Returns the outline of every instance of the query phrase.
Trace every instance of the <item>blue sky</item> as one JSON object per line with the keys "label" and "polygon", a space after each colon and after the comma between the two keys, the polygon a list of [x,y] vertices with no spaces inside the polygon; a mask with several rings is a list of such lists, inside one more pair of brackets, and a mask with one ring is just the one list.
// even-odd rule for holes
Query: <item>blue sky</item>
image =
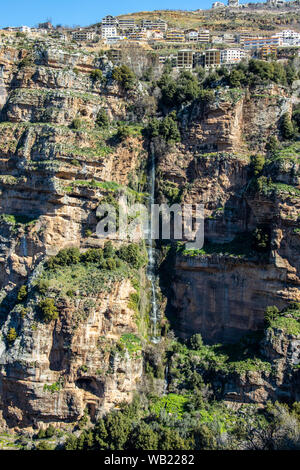
{"label": "blue sky", "polygon": [[[214,0],[189,0],[189,2],[182,0],[128,0],[125,2],[120,0],[108,1],[104,2],[100,0],[0,0],[1,9],[0,12],[0,27],[25,25],[32,26],[49,18],[52,19],[53,25],[60,24],[72,26],[77,25],[85,26],[100,21],[102,17],[108,14],[116,15],[121,14],[140,11],[148,11],[158,9],[180,9],[185,8],[190,10],[203,9],[209,8]],[[241,1],[245,4],[245,0]]]}

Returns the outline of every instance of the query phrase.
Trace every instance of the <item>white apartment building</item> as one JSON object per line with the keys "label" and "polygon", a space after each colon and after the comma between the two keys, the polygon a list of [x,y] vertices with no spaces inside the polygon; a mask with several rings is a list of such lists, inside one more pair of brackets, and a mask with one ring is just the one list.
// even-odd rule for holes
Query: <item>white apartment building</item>
{"label": "white apartment building", "polygon": [[246,55],[244,50],[238,49],[227,49],[221,51],[221,63],[228,64],[234,64],[240,62],[245,55]]}
{"label": "white apartment building", "polygon": [[136,27],[135,20],[136,19],[129,19],[125,18],[123,19],[119,19],[118,21],[118,25],[119,29],[125,30],[130,29],[134,29]]}
{"label": "white apartment building", "polygon": [[275,34],[275,37],[278,37],[282,39],[282,45],[292,46],[295,45],[300,45],[300,34],[297,32],[293,30],[284,30]]}
{"label": "white apartment building", "polygon": [[218,2],[214,2],[212,5],[212,9],[222,8],[225,7],[225,4],[221,2],[217,1]]}
{"label": "white apartment building", "polygon": [[199,30],[198,35],[198,41],[201,43],[209,43],[210,39],[210,31],[207,29],[202,29],[204,30]]}
{"label": "white apartment building", "polygon": [[116,26],[106,25],[102,25],[101,28],[101,38],[103,39],[107,39],[105,38],[109,37],[117,36],[117,30]]}
{"label": "white apartment building", "polygon": [[27,26],[21,26],[17,27],[7,27],[2,29],[12,32],[22,32],[26,33],[31,32],[31,28]]}
{"label": "white apartment building", "polygon": [[27,26],[21,26],[20,29],[20,31],[25,33],[29,33],[31,32],[31,28]]}
{"label": "white apartment building", "polygon": [[108,15],[104,17],[101,22],[102,26],[117,26],[118,22],[116,18],[110,15]]}
{"label": "white apartment building", "polygon": [[157,30],[166,32],[168,27],[166,22],[160,19],[156,20],[143,19],[142,22],[142,28]]}
{"label": "white apartment building", "polygon": [[95,32],[83,30],[79,30],[72,33],[72,39],[78,41],[89,41],[93,40],[95,36]]}
{"label": "white apartment building", "polygon": [[198,31],[189,31],[186,35],[186,39],[189,41],[193,42],[197,42],[198,40]]}
{"label": "white apartment building", "polygon": [[274,36],[278,37],[287,38],[300,38],[300,33],[297,32],[293,30],[284,30],[275,34]]}

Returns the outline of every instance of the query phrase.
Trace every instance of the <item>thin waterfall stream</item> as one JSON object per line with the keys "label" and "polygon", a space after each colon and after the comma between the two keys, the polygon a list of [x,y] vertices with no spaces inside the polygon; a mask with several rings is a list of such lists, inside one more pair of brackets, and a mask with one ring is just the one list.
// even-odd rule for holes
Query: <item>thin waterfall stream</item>
{"label": "thin waterfall stream", "polygon": [[155,156],[153,150],[151,153],[150,169],[149,173],[150,179],[150,189],[149,204],[150,222],[148,234],[148,244],[147,242],[148,256],[149,260],[147,274],[148,274],[148,278],[151,284],[151,312],[150,317],[152,325],[151,340],[154,344],[160,342],[160,338],[157,334],[157,325],[159,313],[158,309],[156,287],[156,264],[155,257],[154,240],[152,240],[152,224],[151,211],[152,205],[155,201]]}

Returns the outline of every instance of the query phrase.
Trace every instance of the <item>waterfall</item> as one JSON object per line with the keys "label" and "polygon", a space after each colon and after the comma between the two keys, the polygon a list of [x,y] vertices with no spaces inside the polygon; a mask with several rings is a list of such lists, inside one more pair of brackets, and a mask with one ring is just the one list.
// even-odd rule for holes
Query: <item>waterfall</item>
{"label": "waterfall", "polygon": [[165,395],[168,391],[169,380],[168,376],[169,370],[168,363],[165,368],[164,386],[164,393]]}
{"label": "waterfall", "polygon": [[155,260],[154,240],[152,240],[152,223],[151,212],[152,204],[154,204],[155,198],[155,159],[154,152],[151,150],[150,173],[149,171],[150,181],[149,211],[150,213],[150,225],[148,233],[148,241],[147,245],[148,255],[149,260],[147,273],[151,286],[151,313],[150,317],[152,325],[152,330],[151,341],[154,343],[158,343],[160,339],[157,335],[158,308],[157,302],[156,287]]}

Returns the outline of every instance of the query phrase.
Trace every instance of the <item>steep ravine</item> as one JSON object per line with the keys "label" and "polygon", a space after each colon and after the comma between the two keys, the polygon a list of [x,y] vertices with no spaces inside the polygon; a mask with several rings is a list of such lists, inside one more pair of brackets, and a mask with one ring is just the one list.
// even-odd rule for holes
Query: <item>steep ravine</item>
{"label": "steep ravine", "polygon": [[[272,173],[272,185],[253,177],[251,156],[265,151],[265,144],[271,134],[277,134],[282,113],[292,110],[293,102],[287,88],[269,84],[265,94],[260,87],[240,93],[217,89],[210,103],[197,99],[178,113],[181,142],[166,143],[158,136],[150,142],[143,130],[147,126],[148,115],[142,122],[136,108],[151,98],[151,85],[140,81],[129,91],[112,79],[113,64],[92,54],[64,50],[60,43],[49,47],[35,45],[30,61],[22,62],[28,51],[11,46],[0,49],[1,87],[0,159],[0,288],[0,396],[1,426],[17,429],[42,427],[51,423],[61,427],[74,426],[87,412],[93,422],[111,409],[119,409],[121,403],[131,401],[136,391],[163,393],[180,391],[180,381],[174,370],[189,353],[169,353],[167,364],[165,352],[172,342],[173,333],[183,341],[198,332],[207,344],[235,342],[244,334],[262,329],[265,307],[275,305],[280,309],[300,300],[299,282],[299,163],[294,146],[291,158],[280,157],[270,170],[266,165],[260,176],[267,178]],[[117,204],[119,195],[126,195],[131,202],[172,202],[203,203],[205,208],[205,245],[200,252],[187,253],[181,244],[148,242],[148,269],[144,244],[138,240],[129,247],[116,237],[109,246],[95,235],[97,206],[102,202]],[[241,374],[233,368],[227,373],[214,369],[211,381],[219,398],[238,403],[262,403],[288,394],[298,401],[298,393],[291,392],[293,384],[298,384],[299,343],[297,335],[277,327],[267,331],[262,347],[266,362],[272,363],[265,371]],[[268,235],[267,246],[258,252],[254,234]],[[90,72],[101,69],[105,80],[93,80]],[[109,122],[104,126],[99,119],[104,113]],[[196,372],[205,375],[200,364]],[[276,371],[271,377],[270,366]]]}

